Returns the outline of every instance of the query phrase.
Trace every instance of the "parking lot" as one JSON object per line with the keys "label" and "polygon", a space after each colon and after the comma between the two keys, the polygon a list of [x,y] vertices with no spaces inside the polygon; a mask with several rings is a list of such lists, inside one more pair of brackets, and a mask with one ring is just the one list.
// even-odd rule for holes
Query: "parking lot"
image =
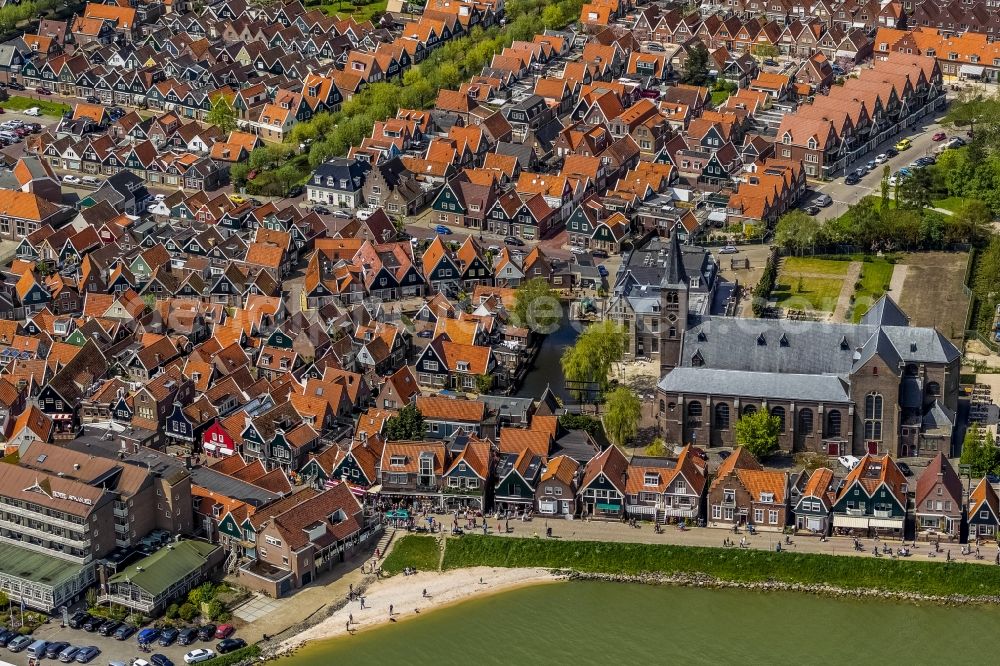
{"label": "parking lot", "polygon": [[[144,653],[139,650],[135,634],[125,640],[121,641],[95,633],[60,626],[60,620],[54,617],[49,623],[44,625],[32,634],[33,638],[54,642],[67,642],[75,646],[95,646],[102,652],[89,663],[104,666],[111,661],[122,661],[127,664],[138,657],[149,660],[152,653],[164,654],[175,664],[184,664],[183,657],[187,652],[197,648],[206,648],[215,650],[219,639],[213,638],[207,641],[197,640],[189,646],[183,646],[176,643],[168,647],[153,645],[151,653]],[[0,648],[0,660],[19,665],[27,666],[29,658],[25,652],[13,653],[5,648]],[[46,660],[50,663],[60,663],[55,660]]]}

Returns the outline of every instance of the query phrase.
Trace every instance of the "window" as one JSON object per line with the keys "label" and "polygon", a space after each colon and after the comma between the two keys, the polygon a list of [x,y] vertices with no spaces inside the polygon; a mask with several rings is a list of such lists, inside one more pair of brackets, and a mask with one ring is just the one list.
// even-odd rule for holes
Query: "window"
{"label": "window", "polygon": [[774,496],[773,492],[761,492],[760,497],[760,501],[763,503],[774,503]]}
{"label": "window", "polygon": [[718,505],[712,505],[712,517],[715,521],[721,519],[722,515],[722,507]]}
{"label": "window", "polygon": [[756,406],[751,404],[744,406],[742,413],[745,416],[754,414],[757,410]]}
{"label": "window", "polygon": [[831,410],[827,415],[827,437],[837,437],[841,436],[841,424],[842,416],[840,410]]}
{"label": "window", "polygon": [[654,472],[644,472],[644,486],[658,486],[660,478],[658,474]]}
{"label": "window", "polygon": [[779,422],[779,432],[784,432],[786,423],[786,413],[784,407],[775,407],[771,409],[771,415],[778,418]]}
{"label": "window", "polygon": [[437,372],[439,368],[438,362],[434,361],[425,361],[424,365],[426,370],[430,372]]}
{"label": "window", "polygon": [[730,412],[729,405],[725,403],[718,403],[715,408],[715,428],[718,430],[728,430],[730,426]]}
{"label": "window", "polygon": [[273,546],[279,547],[283,544],[281,541],[271,536],[267,535],[265,538],[265,542]]}
{"label": "window", "polygon": [[778,524],[778,511],[774,510],[770,510],[768,514],[769,520],[769,524],[774,525]]}
{"label": "window", "polygon": [[864,434],[865,440],[871,440],[880,441],[882,436],[883,399],[880,394],[873,392],[866,396],[865,401],[865,413]]}
{"label": "window", "polygon": [[930,396],[936,396],[940,395],[940,387],[939,383],[935,382],[929,382],[927,385],[927,394]]}
{"label": "window", "polygon": [[764,517],[764,513],[763,509],[754,509],[754,523],[758,524],[762,524]]}
{"label": "window", "polygon": [[799,430],[802,435],[809,435],[813,433],[813,413],[811,409],[805,408],[799,411]]}
{"label": "window", "polygon": [[700,419],[702,415],[702,404],[698,401],[692,401],[688,406],[688,417],[691,419]]}

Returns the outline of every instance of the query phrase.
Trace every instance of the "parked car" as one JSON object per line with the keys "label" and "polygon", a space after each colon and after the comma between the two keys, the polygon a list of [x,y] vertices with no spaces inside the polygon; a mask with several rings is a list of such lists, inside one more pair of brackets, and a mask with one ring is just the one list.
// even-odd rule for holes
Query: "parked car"
{"label": "parked car", "polygon": [[101,652],[100,649],[95,646],[87,646],[79,648],[81,649],[76,653],[75,660],[78,663],[88,663],[98,656]]}
{"label": "parked car", "polygon": [[241,638],[227,638],[216,644],[216,649],[219,654],[225,654],[242,648],[246,646],[246,642]]}
{"label": "parked car", "polygon": [[848,185],[854,185],[860,182],[861,178],[856,172],[852,172],[845,177],[845,183]]}
{"label": "parked car", "polygon": [[102,182],[99,178],[92,176],[85,176],[81,178],[82,183],[96,186]]}
{"label": "parked car", "polygon": [[53,93],[47,89],[43,87],[37,87],[35,90],[36,93],[42,95],[50,95]]}
{"label": "parked car", "polygon": [[818,215],[820,212],[820,207],[813,205],[803,207],[803,211],[812,216]]}
{"label": "parked car", "polygon": [[932,136],[932,140],[935,141],[941,141],[946,140],[947,136],[945,132],[937,132]]}
{"label": "parked car", "polygon": [[330,215],[330,210],[323,206],[315,206],[312,211],[322,215]]}
{"label": "parked car", "polygon": [[231,624],[222,624],[217,627],[214,636],[217,639],[223,639],[227,638],[234,633],[235,629]]}
{"label": "parked car", "polygon": [[304,191],[303,186],[298,184],[291,187],[288,192],[288,197],[297,197],[302,195]]}
{"label": "parked car", "polygon": [[356,211],[355,216],[358,220],[364,221],[370,218],[375,213],[375,209],[363,208]]}
{"label": "parked car", "polygon": [[121,624],[118,621],[109,619],[104,621],[100,626],[98,633],[103,636],[112,636]]}
{"label": "parked car", "polygon": [[176,641],[179,635],[180,631],[174,628],[167,628],[162,630],[157,641],[159,645],[166,647],[169,646]]}
{"label": "parked car", "polygon": [[438,225],[435,228],[436,234],[447,235],[451,233],[451,229],[444,225]]}
{"label": "parked car", "polygon": [[158,629],[150,627],[151,628],[145,628],[138,632],[137,637],[137,642],[140,644],[148,644],[154,642],[159,638],[160,632]]}
{"label": "parked car", "polygon": [[720,459],[724,460],[731,456],[732,454],[731,452],[726,450],[721,450],[723,451],[719,451],[718,456],[719,454]]}
{"label": "parked car", "polygon": [[899,152],[895,149],[891,147],[885,150],[885,154],[890,158],[895,157],[899,155]]}
{"label": "parked car", "polygon": [[903,151],[908,150],[912,145],[912,141],[908,138],[903,138],[895,144],[895,148],[899,151]]}
{"label": "parked car", "polygon": [[8,643],[19,635],[15,632],[3,628],[0,632],[0,647],[7,647]]}
{"label": "parked car", "polygon": [[22,91],[26,90],[25,86],[17,82],[10,82],[6,84],[8,88],[13,90]]}
{"label": "parked car", "polygon": [[174,666],[173,662],[169,658],[162,654],[156,653],[150,657],[150,662],[155,666]]}
{"label": "parked car", "polygon": [[100,649],[95,646],[87,646],[80,648],[75,657],[75,661],[78,663],[88,663],[98,656],[101,652]]}
{"label": "parked car", "polygon": [[58,653],[58,660],[64,663],[72,663],[82,648],[78,646],[69,645]]}
{"label": "parked car", "polygon": [[598,272],[601,277],[606,278],[608,277],[609,273],[606,267],[602,264],[597,266]]}
{"label": "parked car", "polygon": [[102,625],[105,621],[105,619],[94,616],[83,621],[82,627],[85,631],[93,633],[93,632],[97,632]]}
{"label": "parked car", "polygon": [[771,58],[767,58],[762,62],[766,66],[770,66],[774,67],[779,65],[779,63],[775,60]]}
{"label": "parked car", "polygon": [[183,659],[186,664],[193,664],[203,662],[214,658],[216,654],[213,650],[205,648],[199,648],[194,650],[193,650],[184,655]]}
{"label": "parked car", "polygon": [[129,624],[123,624],[117,628],[114,633],[114,637],[116,640],[123,641],[131,637],[136,631],[136,627]]}
{"label": "parked car", "polygon": [[832,198],[827,194],[820,194],[815,201],[816,205],[823,207],[828,207],[833,204]]}
{"label": "parked car", "polygon": [[18,653],[24,650],[35,641],[31,636],[18,636],[9,642],[7,646],[8,650],[14,653]]}
{"label": "parked car", "polygon": [[184,646],[192,644],[198,637],[198,632],[197,628],[191,627],[185,627],[187,628],[181,629],[177,637],[177,640],[179,644]]}
{"label": "parked car", "polygon": [[525,246],[525,242],[521,239],[517,237],[513,236],[508,236],[503,239],[505,244],[514,246],[521,247]]}
{"label": "parked car", "polygon": [[838,462],[849,471],[854,469],[859,463],[860,459],[855,456],[851,455],[846,455],[838,457]]}
{"label": "parked car", "polygon": [[62,182],[64,183],[77,184],[81,182],[79,177],[74,175],[66,175],[62,177]]}
{"label": "parked car", "polygon": [[86,620],[90,618],[89,614],[83,611],[79,611],[72,616],[69,620],[68,625],[73,629],[81,629]]}
{"label": "parked car", "polygon": [[739,252],[739,249],[735,246],[731,245],[727,245],[720,249],[719,252],[721,254],[735,254]]}
{"label": "parked car", "polygon": [[881,153],[876,156],[874,160],[877,165],[880,165],[884,163],[889,159],[888,155],[884,153]]}
{"label": "parked car", "polygon": [[600,258],[604,259],[608,258],[609,254],[606,250],[599,249],[591,250],[591,255],[595,258]]}
{"label": "parked car", "polygon": [[89,96],[87,97],[86,98],[86,102],[92,104],[99,104],[102,102],[101,101],[98,97],[94,96]]}
{"label": "parked car", "polygon": [[214,635],[217,627],[213,624],[206,624],[198,629],[198,638],[203,641],[207,641],[212,639]]}
{"label": "parked car", "polygon": [[70,643],[65,641],[50,642],[46,647],[44,656],[49,659],[56,659],[63,650],[70,647]]}
{"label": "parked car", "polygon": [[37,117],[42,115],[39,107],[31,107],[23,111],[23,114],[27,116]]}

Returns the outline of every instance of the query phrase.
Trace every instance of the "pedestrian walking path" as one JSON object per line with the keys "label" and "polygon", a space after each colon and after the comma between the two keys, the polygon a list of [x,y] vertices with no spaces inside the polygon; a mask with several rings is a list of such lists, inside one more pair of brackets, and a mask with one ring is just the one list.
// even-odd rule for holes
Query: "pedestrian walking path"
{"label": "pedestrian walking path", "polygon": [[[887,544],[894,551],[903,544],[898,540],[875,540],[868,538],[860,539],[862,550],[856,551],[854,541],[851,537],[831,537],[824,541],[812,536],[790,536],[790,544],[785,543],[785,535],[779,532],[759,532],[751,535],[741,528],[737,534],[726,528],[689,528],[682,530],[675,526],[664,526],[662,533],[656,533],[651,523],[639,523],[637,528],[620,522],[550,519],[536,517],[530,521],[512,520],[505,522],[510,531],[503,534],[504,521],[489,520],[490,534],[498,534],[496,527],[501,525],[500,535],[519,538],[545,537],[546,530],[552,528],[551,538],[570,540],[663,544],[722,548],[726,542],[734,542],[736,548],[744,539],[747,548],[775,551],[779,542],[783,551],[862,557],[873,557],[873,548],[877,545],[880,549]],[[972,543],[970,554],[962,555],[962,545],[941,543],[940,552],[936,554],[934,543],[919,542],[906,542],[911,554],[909,560],[946,561],[950,550],[951,559],[960,562],[981,563],[994,565],[1000,550],[997,546],[984,544],[979,549],[982,559],[976,559],[976,546]],[[481,534],[481,528],[474,531]]]}

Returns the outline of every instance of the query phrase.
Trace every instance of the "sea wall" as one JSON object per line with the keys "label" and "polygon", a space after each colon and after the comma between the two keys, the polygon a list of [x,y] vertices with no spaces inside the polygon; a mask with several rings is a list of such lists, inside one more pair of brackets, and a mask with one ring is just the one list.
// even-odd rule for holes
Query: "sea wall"
{"label": "sea wall", "polygon": [[633,575],[586,572],[567,570],[552,572],[568,580],[575,580],[672,586],[774,592],[795,592],[839,598],[891,600],[918,603],[933,603],[943,605],[1000,604],[1000,595],[969,596],[965,595],[933,595],[873,588],[847,588],[824,584],[812,584],[792,583],[774,580],[751,582],[721,579],[699,573],[684,573],[664,574],[648,573]]}

